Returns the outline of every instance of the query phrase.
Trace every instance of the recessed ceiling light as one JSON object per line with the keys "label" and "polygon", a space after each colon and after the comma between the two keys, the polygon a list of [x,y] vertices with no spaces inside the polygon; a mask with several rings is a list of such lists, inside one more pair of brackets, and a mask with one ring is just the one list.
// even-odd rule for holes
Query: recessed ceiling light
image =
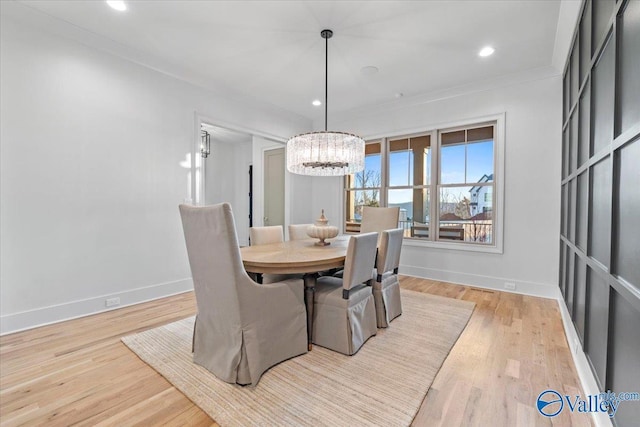
{"label": "recessed ceiling light", "polygon": [[124,1],[120,0],[107,0],[106,3],[112,8],[119,11],[124,11],[128,8],[127,7]]}
{"label": "recessed ceiling light", "polygon": [[495,49],[494,48],[490,46],[486,46],[479,51],[478,55],[482,57],[486,57],[492,55],[495,51]]}
{"label": "recessed ceiling light", "polygon": [[312,101],[312,105],[314,106],[318,106],[322,105],[322,102],[320,100],[316,99],[317,100]]}
{"label": "recessed ceiling light", "polygon": [[363,75],[372,75],[378,73],[378,68],[374,66],[364,66],[366,67],[362,67],[361,70],[360,70]]}

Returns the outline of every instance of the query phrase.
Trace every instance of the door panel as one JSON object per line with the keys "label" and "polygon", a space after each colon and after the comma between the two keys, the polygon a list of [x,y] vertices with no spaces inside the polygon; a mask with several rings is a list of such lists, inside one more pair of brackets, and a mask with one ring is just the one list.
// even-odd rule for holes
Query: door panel
{"label": "door panel", "polygon": [[278,149],[264,151],[264,226],[284,225],[284,194],[285,152],[283,147]]}

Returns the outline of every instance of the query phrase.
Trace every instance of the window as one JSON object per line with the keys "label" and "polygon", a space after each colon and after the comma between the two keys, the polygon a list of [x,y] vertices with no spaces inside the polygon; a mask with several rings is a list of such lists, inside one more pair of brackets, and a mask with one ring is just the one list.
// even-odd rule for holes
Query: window
{"label": "window", "polygon": [[380,194],[382,189],[382,171],[381,148],[381,142],[372,142],[366,144],[365,151],[365,169],[359,173],[346,176],[346,193],[345,197],[346,203],[346,213],[345,232],[358,232],[362,213],[363,206],[372,206],[377,207],[381,206]]}
{"label": "window", "polygon": [[[431,135],[420,136],[388,141],[389,160],[388,164],[389,178],[389,185],[387,191],[387,206],[400,208],[399,226],[405,229],[405,235],[410,234],[413,224],[427,226],[429,222],[430,212],[430,191],[429,187],[431,155]],[[428,227],[423,227],[422,231],[428,235]]]}
{"label": "window", "polygon": [[405,238],[412,242],[425,242],[445,247],[462,247],[479,251],[481,247],[502,249],[497,237],[497,200],[499,176],[496,172],[496,159],[502,158],[502,146],[496,137],[499,122],[503,122],[499,117],[494,121],[447,129],[439,129],[408,136],[383,138],[366,144],[365,171],[345,178],[346,221],[345,232],[359,232],[362,205],[400,207],[399,227],[405,230]]}
{"label": "window", "polygon": [[449,239],[488,244],[493,244],[493,219],[491,214],[493,210],[492,196],[493,192],[494,134],[494,125],[440,132],[440,170],[438,186],[438,209],[440,226],[438,232],[438,239]]}

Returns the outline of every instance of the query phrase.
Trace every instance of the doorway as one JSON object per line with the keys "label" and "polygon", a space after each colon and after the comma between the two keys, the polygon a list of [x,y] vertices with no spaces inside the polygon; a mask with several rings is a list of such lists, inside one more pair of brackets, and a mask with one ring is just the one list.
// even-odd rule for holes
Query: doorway
{"label": "doorway", "polygon": [[250,176],[248,172],[252,162],[252,134],[241,132],[202,122],[200,131],[209,134],[210,153],[207,157],[201,156],[202,196],[203,205],[209,205],[227,202],[232,206],[239,244],[248,246],[250,221],[250,203],[249,194],[251,190]]}

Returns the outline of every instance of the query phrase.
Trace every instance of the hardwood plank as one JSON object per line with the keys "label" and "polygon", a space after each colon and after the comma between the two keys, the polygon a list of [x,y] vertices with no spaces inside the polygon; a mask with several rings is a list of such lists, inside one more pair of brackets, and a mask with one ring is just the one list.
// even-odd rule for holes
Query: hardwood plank
{"label": "hardwood plank", "polygon": [[[121,337],[194,315],[196,309],[194,295],[190,292],[167,298],[5,336],[0,338],[0,422],[3,426],[24,425],[131,425],[210,426],[216,423],[120,342]],[[436,377],[413,423],[417,426],[518,425],[592,425],[590,416],[564,412],[554,419],[541,417],[535,408],[535,400],[541,391],[550,388],[569,394],[582,394],[565,335],[556,301],[404,276],[400,280],[403,288],[476,303],[476,308],[466,328]]]}

